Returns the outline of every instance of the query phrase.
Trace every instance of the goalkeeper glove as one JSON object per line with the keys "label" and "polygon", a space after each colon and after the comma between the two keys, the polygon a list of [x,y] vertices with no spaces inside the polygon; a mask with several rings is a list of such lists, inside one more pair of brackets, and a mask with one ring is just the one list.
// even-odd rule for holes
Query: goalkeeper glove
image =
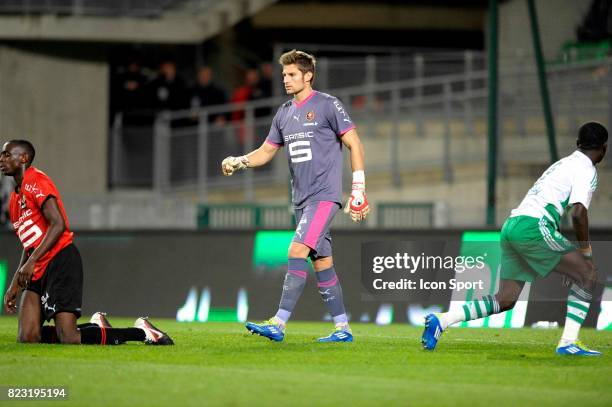
{"label": "goalkeeper glove", "polygon": [[368,201],[365,192],[365,175],[363,170],[353,172],[353,176],[352,191],[344,211],[350,214],[351,219],[355,222],[360,222],[366,218],[370,210]]}
{"label": "goalkeeper glove", "polygon": [[221,165],[223,174],[226,176],[231,176],[235,171],[242,170],[248,168],[249,161],[247,157],[243,156],[237,157],[229,156],[223,160]]}

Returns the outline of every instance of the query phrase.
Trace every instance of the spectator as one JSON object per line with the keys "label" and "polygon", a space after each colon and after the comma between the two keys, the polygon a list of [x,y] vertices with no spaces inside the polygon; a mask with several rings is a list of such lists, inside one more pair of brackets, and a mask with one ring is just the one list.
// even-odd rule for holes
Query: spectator
{"label": "spectator", "polygon": [[144,100],[144,87],[147,81],[146,77],[142,72],[140,61],[134,56],[129,62],[124,71],[119,75],[118,82],[119,86],[118,90],[119,104],[119,110],[124,111],[128,111],[142,109],[146,104]]}
{"label": "spectator", "polygon": [[[219,174],[218,167],[218,158],[229,152],[232,145],[232,139],[225,136],[229,131],[231,135],[231,130],[225,127],[227,111],[208,115],[208,123],[213,124],[207,128],[206,136],[208,158],[207,173],[208,176],[215,176]],[[227,103],[227,98],[224,90],[215,84],[213,80],[214,78],[212,69],[207,66],[203,66],[198,69],[196,79],[196,85],[193,87],[191,95],[191,108],[196,109],[214,105],[218,105]],[[198,117],[194,111],[194,118],[197,122]]]}
{"label": "spectator", "polygon": [[157,111],[170,110],[179,110],[187,108],[188,104],[186,96],[186,88],[183,82],[177,75],[177,70],[176,65],[173,61],[165,60],[159,66],[159,72],[157,78],[152,81],[148,86],[151,106]]}
{"label": "spectator", "polygon": [[[186,86],[177,74],[177,68],[175,62],[168,60],[163,60],[159,66],[159,76],[151,82],[148,86],[149,101],[152,108],[156,113],[162,111],[173,111],[187,109],[189,108],[189,100]],[[175,120],[171,123],[174,126],[191,125],[190,120]]]}
{"label": "spectator", "polygon": [[113,94],[111,96],[112,101],[111,116],[113,119],[117,112],[128,113],[123,115],[123,120],[124,124],[139,124],[139,116],[131,113],[141,111],[147,107],[147,96],[145,93],[145,86],[148,78],[143,74],[140,61],[137,56],[133,56],[129,61],[127,66],[122,68],[115,79]]}
{"label": "spectator", "polygon": [[[272,97],[273,87],[273,78],[274,72],[272,64],[267,61],[260,66],[261,78],[258,82],[256,88],[251,96],[251,100],[266,99]],[[255,145],[260,145],[265,139],[268,133],[269,123],[274,112],[272,106],[269,105],[265,106],[260,106],[254,109],[255,123],[254,137]],[[269,170],[269,167],[263,167],[263,171]]]}
{"label": "spectator", "polygon": [[260,69],[261,69],[262,78],[259,83],[260,94],[261,98],[268,98],[273,96],[273,90],[274,68],[270,62],[266,62],[261,65]]}
{"label": "spectator", "polygon": [[[260,68],[262,76],[257,85],[256,89],[253,93],[251,98],[252,100],[269,98],[272,97],[273,87],[273,77],[274,71],[271,63],[267,62],[262,64]],[[273,113],[273,109],[268,106],[266,107],[259,107],[255,109],[255,118],[270,117]],[[264,129],[263,131],[258,130],[257,135],[267,133]],[[263,123],[263,129],[267,128],[268,123]]]}
{"label": "spectator", "polygon": [[[250,100],[257,99],[259,94],[258,84],[260,79],[259,76],[259,72],[255,69],[250,68],[246,71],[245,75],[244,84],[238,88],[233,92],[232,98],[232,102],[240,106],[246,102]],[[234,115],[233,118],[235,121],[236,119],[241,120],[244,116],[244,112],[234,112],[237,113],[241,113],[241,115]]]}
{"label": "spectator", "polygon": [[[226,94],[222,89],[213,83],[213,72],[211,68],[207,66],[203,66],[198,69],[196,81],[196,84],[192,90],[191,103],[191,107],[195,109],[208,106],[224,104],[227,102]],[[221,125],[225,123],[225,116],[222,114],[213,114],[209,116],[209,122]]]}
{"label": "spectator", "polygon": [[244,145],[246,138],[246,130],[242,122],[245,117],[245,113],[243,109],[245,103],[254,98],[257,94],[256,90],[259,82],[259,72],[255,69],[250,68],[246,71],[243,85],[235,90],[232,96],[232,101],[235,105],[236,110],[232,111],[232,121],[238,125],[238,139],[241,145]]}

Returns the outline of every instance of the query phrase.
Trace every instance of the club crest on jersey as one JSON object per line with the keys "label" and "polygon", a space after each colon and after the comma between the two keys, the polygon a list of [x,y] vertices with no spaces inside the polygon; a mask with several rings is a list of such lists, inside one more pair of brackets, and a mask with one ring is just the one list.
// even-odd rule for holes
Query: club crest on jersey
{"label": "club crest on jersey", "polygon": [[21,210],[26,209],[26,200],[25,195],[21,195],[20,204]]}
{"label": "club crest on jersey", "polygon": [[303,126],[315,126],[319,124],[315,121],[313,121],[315,117],[315,112],[313,111],[308,111],[306,115],[306,119],[307,121],[303,123]]}

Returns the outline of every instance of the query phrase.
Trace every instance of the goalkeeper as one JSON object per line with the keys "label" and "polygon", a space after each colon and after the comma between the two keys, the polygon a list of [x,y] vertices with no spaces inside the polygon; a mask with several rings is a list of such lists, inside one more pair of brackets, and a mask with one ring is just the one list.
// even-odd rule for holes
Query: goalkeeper
{"label": "goalkeeper", "polygon": [[281,147],[285,146],[292,182],[292,196],[297,226],[293,239],[288,251],[288,268],[283,287],[279,308],[275,316],[260,324],[247,322],[246,327],[249,331],[276,341],[282,341],[285,334],[285,327],[304,288],[309,268],[307,258],[311,258],[318,284],[319,292],[333,319],[336,329],[329,335],[318,340],[322,342],[351,342],[353,338],[344,305],[341,286],[335,270],[332,255],[330,227],[335,214],[341,207],[343,155],[342,144],[349,148],[353,173],[352,192],[345,209],[354,222],[360,222],[368,216],[369,206],[365,193],[364,150],[353,124],[342,103],[335,97],[312,89],[315,72],[315,57],[304,52],[293,50],[282,55],[279,59],[286,93],[294,97],[280,106],[274,118],[267,138],[259,148],[242,157],[227,157],[222,163],[222,171],[227,177],[236,171],[264,165],[270,161]]}

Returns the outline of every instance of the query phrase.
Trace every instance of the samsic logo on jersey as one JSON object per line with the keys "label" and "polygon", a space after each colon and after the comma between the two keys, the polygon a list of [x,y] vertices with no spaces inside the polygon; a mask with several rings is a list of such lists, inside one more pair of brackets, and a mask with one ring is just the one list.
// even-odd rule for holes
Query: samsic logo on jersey
{"label": "samsic logo on jersey", "polygon": [[17,220],[18,221],[13,223],[13,226],[15,230],[19,229],[24,221],[26,219],[31,216],[32,216],[33,212],[31,209],[28,209],[20,215],[19,219]]}
{"label": "samsic logo on jersey", "polygon": [[314,136],[314,132],[310,131],[305,131],[307,132],[302,132],[294,133],[283,137],[285,142],[289,142],[295,140],[303,139],[308,138],[313,138]]}

